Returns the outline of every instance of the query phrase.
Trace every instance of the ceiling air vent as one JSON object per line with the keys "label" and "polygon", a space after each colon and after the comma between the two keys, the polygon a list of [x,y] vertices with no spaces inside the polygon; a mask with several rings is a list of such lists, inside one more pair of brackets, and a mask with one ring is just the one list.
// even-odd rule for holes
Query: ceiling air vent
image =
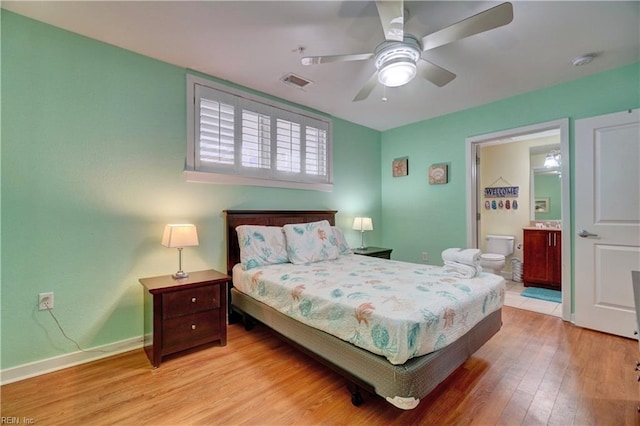
{"label": "ceiling air vent", "polygon": [[299,76],[292,73],[290,73],[286,75],[281,79],[285,84],[301,89],[303,89],[312,82],[313,81],[311,81]]}

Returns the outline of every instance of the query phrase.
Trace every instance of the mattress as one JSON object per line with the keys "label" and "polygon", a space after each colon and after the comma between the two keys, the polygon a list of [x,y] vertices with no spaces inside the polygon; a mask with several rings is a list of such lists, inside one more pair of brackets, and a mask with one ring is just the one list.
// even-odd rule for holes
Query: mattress
{"label": "mattress", "polygon": [[370,352],[384,357],[392,364],[403,364],[409,359],[434,352],[447,346],[464,335],[483,319],[500,309],[504,300],[505,283],[503,278],[489,273],[481,273],[470,279],[454,277],[444,273],[441,267],[415,264],[356,255],[349,255],[333,260],[301,265],[287,263],[262,266],[244,271],[240,265],[233,267],[233,280],[235,288],[281,313],[313,328],[323,331]]}

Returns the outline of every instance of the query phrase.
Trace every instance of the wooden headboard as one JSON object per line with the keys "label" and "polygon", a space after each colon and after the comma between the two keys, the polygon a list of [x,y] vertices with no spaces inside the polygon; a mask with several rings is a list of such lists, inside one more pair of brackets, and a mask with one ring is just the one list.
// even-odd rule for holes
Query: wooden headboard
{"label": "wooden headboard", "polygon": [[338,211],[322,210],[299,210],[289,211],[273,210],[269,211],[251,210],[225,210],[226,224],[227,250],[227,271],[230,276],[233,266],[240,262],[240,252],[237,234],[235,228],[240,225],[282,226],[286,224],[311,222],[323,220],[328,220],[331,225],[335,225],[335,215]]}

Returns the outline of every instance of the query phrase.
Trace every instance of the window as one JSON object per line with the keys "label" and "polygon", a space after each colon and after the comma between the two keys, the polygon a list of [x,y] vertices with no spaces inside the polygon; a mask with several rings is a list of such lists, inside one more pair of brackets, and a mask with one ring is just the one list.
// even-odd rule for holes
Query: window
{"label": "window", "polygon": [[187,112],[188,124],[187,163],[185,172],[188,181],[310,189],[330,191],[332,187],[331,168],[331,122],[328,118],[192,76],[187,76]]}

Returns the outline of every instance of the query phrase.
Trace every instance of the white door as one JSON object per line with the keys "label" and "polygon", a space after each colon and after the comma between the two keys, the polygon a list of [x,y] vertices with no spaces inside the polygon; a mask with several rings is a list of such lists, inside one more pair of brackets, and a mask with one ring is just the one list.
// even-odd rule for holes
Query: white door
{"label": "white door", "polygon": [[576,325],[631,338],[636,327],[631,271],[640,269],[640,114],[638,109],[579,120],[575,124],[575,318]]}

